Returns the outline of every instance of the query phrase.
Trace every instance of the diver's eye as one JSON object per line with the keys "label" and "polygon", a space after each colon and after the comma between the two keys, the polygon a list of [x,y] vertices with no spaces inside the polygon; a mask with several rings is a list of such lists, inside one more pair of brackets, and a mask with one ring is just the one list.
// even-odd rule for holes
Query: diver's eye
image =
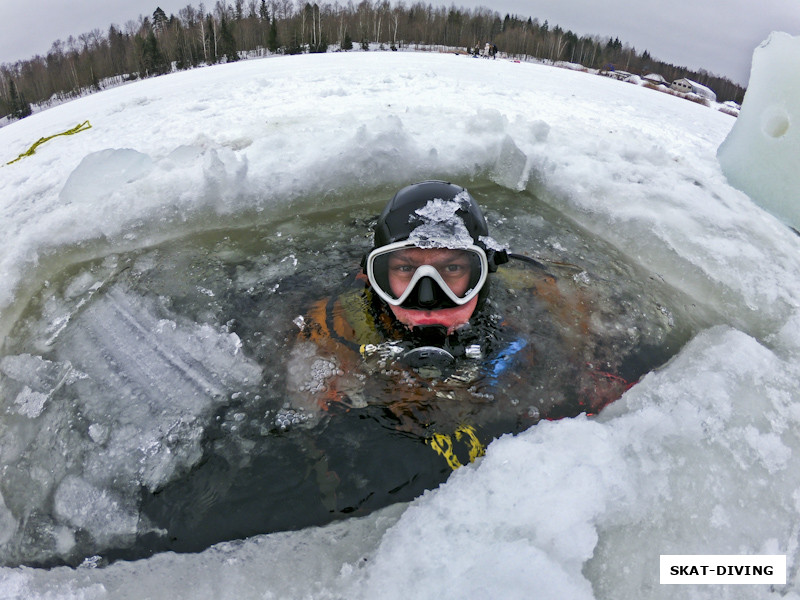
{"label": "diver's eye", "polygon": [[416,270],[416,266],[409,265],[397,265],[392,267],[392,271],[399,273],[407,274],[412,273]]}

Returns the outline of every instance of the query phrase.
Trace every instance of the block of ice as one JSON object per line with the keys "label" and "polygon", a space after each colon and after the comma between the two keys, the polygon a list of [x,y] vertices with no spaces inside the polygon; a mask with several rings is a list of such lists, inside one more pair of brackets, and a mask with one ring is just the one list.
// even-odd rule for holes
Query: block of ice
{"label": "block of ice", "polygon": [[34,418],[40,415],[44,408],[45,404],[48,399],[47,395],[40,392],[36,392],[25,386],[21,392],[16,397],[14,401],[20,414],[30,418]]}
{"label": "block of ice", "polygon": [[67,179],[61,192],[61,200],[65,203],[92,203],[110,195],[121,186],[145,177],[153,169],[153,161],[146,155],[131,149],[107,149],[87,155]]}
{"label": "block of ice", "polygon": [[[26,352],[3,357],[0,363],[0,400],[7,418],[0,426],[0,460],[3,466],[0,503],[0,561],[49,561],[75,552],[89,554],[126,541],[150,526],[139,519],[140,488],[155,489],[202,459],[202,442],[210,411],[246,388],[260,383],[261,367],[242,353],[240,337],[224,328],[180,319],[153,299],[132,292],[119,281],[71,314],[58,335],[52,337],[50,360]],[[82,287],[91,286],[89,278],[81,277]]]}
{"label": "block of ice", "polygon": [[55,493],[54,500],[55,513],[60,518],[74,526],[89,530],[100,543],[105,543],[117,536],[132,536],[137,532],[138,516],[135,502],[123,498],[107,490],[97,488],[81,478],[69,475],[62,481]]}
{"label": "block of ice", "polygon": [[527,177],[528,171],[527,167],[528,157],[515,143],[511,136],[506,136],[503,141],[495,167],[491,175],[492,180],[500,185],[510,189],[519,190],[524,189],[527,183]]}
{"label": "block of ice", "polygon": [[17,527],[17,523],[13,515],[6,505],[1,493],[0,495],[0,545],[2,545],[9,541],[13,535]]}
{"label": "block of ice", "polygon": [[197,419],[242,387],[260,381],[261,367],[240,353],[241,342],[237,336],[206,325],[179,322],[161,317],[155,304],[116,285],[109,293],[86,308],[75,320],[75,327],[65,332],[59,340],[57,352],[71,357],[87,376],[74,385],[81,394],[81,413],[93,421],[89,433],[91,441],[105,445],[101,452],[90,450],[85,467],[92,472],[94,481],[112,480],[115,474],[122,473],[152,489],[169,479],[177,469],[188,468],[201,457],[200,444],[203,428]]}
{"label": "block of ice", "polygon": [[800,36],[793,37],[785,33],[774,32],[754,53],[748,89],[737,121],[718,151],[718,159],[729,182],[746,193],[758,204],[795,229],[800,229],[800,104],[797,100],[800,96]]}
{"label": "block of ice", "polygon": [[69,363],[58,363],[46,360],[41,357],[28,354],[22,354],[13,356],[5,356],[0,363],[0,388],[5,392],[4,396],[15,398],[13,411],[29,418],[36,418],[41,414],[52,394],[56,391],[66,382],[72,380],[75,376]]}
{"label": "block of ice", "polygon": [[6,356],[0,362],[0,373],[26,385],[38,392],[51,392],[59,386],[69,374],[71,368],[68,363],[57,363],[43,359],[42,357],[29,354],[22,354],[14,356]]}

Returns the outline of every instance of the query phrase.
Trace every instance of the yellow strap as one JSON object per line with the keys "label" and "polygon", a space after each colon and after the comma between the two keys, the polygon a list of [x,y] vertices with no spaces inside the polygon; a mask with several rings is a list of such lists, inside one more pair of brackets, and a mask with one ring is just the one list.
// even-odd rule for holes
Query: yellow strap
{"label": "yellow strap", "polygon": [[483,456],[485,453],[485,449],[477,437],[474,427],[470,426],[461,426],[455,431],[456,440],[460,441],[463,433],[468,437],[470,441],[469,462],[471,463],[475,461],[479,456]]}
{"label": "yellow strap", "polygon": [[[445,459],[453,471],[459,468],[463,465],[455,454],[453,441],[450,435],[435,433],[429,441],[432,448]],[[484,455],[485,449],[479,440],[473,426],[463,425],[456,429],[454,433],[456,441],[461,441],[463,437],[467,437],[470,445],[469,452],[469,462],[473,462],[480,456]]]}
{"label": "yellow strap", "polygon": [[49,136],[41,138],[34,143],[27,151],[21,154],[15,159],[6,164],[10,165],[20,160],[25,157],[33,155],[38,147],[42,144],[54,138],[59,136],[72,135],[88,129],[92,127],[89,121],[87,120],[66,131]]}
{"label": "yellow strap", "polygon": [[449,435],[435,433],[430,441],[430,444],[433,449],[444,458],[452,470],[456,470],[462,466],[454,452],[452,440]]}

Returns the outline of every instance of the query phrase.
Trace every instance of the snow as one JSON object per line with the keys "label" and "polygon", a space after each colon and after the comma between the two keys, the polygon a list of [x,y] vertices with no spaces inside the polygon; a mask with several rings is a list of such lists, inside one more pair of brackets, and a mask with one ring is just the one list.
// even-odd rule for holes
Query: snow
{"label": "snow", "polygon": [[[142,561],[46,570],[0,568],[0,596],[12,598],[419,598],[460,597],[539,598],[797,598],[800,474],[793,463],[800,446],[800,238],[765,209],[761,194],[732,188],[732,170],[772,181],[772,190],[796,189],[796,147],[791,126],[780,139],[766,140],[748,120],[797,106],[797,70],[788,71],[799,40],[776,36],[758,52],[740,120],[691,102],[590,74],[538,65],[424,53],[342,53],[255,60],[173,74],[113,89],[47,110],[0,130],[0,146],[14,158],[36,140],[90,119],[91,130],[45,143],[32,156],[0,169],[0,209],[6,242],[0,252],[0,338],[8,335],[32,293],[57,272],[80,259],[110,257],[96,275],[73,282],[74,306],[48,305],[54,339],[62,337],[64,319],[84,319],[88,337],[129,335],[137,343],[120,346],[118,360],[147,360],[148,349],[169,353],[166,361],[145,362],[141,390],[179,371],[186,390],[131,399],[107,415],[99,404],[82,407],[93,419],[87,442],[62,439],[66,458],[83,468],[55,483],[44,468],[29,474],[54,493],[55,508],[65,520],[93,528],[97,536],[129,536],[136,523],[125,498],[108,495],[102,479],[118,472],[155,484],[197,460],[197,418],[214,403],[191,389],[224,390],[257,377],[260,368],[241,355],[234,335],[203,324],[163,319],[152,306],[134,303],[113,280],[113,255],[202,231],[290,215],[313,204],[345,205],[348,197],[439,177],[463,184],[484,176],[511,190],[530,190],[656,278],[681,289],[715,325],[698,333],[668,364],[649,374],[600,416],[541,423],[521,435],[499,438],[477,464],[457,470],[446,484],[409,504],[324,527],[251,538],[190,555],[161,554]],[[82,364],[46,361],[32,355],[5,356],[0,363],[3,413],[0,458],[7,465],[20,455],[31,418],[49,419],[48,394],[66,377],[76,386],[114,380],[89,352]],[[785,587],[738,586],[735,596],[723,587],[658,586],[659,554],[787,554],[790,577]],[[0,542],[14,538],[15,480],[4,472],[0,512]],[[160,423],[125,430],[111,423],[146,423],[158,411],[181,432],[173,449],[152,444],[168,435]],[[795,148],[732,168],[724,156],[758,156],[757,138]],[[51,530],[56,547],[71,546],[69,530]],[[78,301],[102,287],[109,292],[83,310]],[[92,316],[118,327],[91,329]],[[86,444],[104,444],[109,452],[94,455]],[[780,73],[785,81],[779,92],[770,87]]]}

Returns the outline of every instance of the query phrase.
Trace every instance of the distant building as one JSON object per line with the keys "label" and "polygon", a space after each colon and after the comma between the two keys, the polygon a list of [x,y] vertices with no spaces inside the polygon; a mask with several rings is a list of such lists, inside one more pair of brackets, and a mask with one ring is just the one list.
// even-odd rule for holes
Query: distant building
{"label": "distant building", "polygon": [[610,69],[612,70],[601,71],[600,74],[606,76],[619,80],[623,81],[632,75],[631,73],[626,71],[618,70]]}
{"label": "distant building", "polygon": [[670,87],[674,90],[683,93],[692,93],[698,95],[711,101],[716,103],[716,94],[709,88],[691,80],[685,78],[674,80]]}
{"label": "distant building", "polygon": [[654,73],[651,73],[644,76],[643,79],[646,83],[650,83],[656,85],[669,85],[666,79],[662,75]]}

